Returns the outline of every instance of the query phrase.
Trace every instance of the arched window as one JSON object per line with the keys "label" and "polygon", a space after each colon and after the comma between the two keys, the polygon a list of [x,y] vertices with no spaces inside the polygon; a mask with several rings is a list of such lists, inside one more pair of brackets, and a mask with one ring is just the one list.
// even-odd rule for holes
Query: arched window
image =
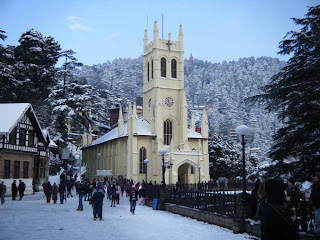
{"label": "arched window", "polygon": [[172,137],[172,122],[170,120],[166,120],[165,122],[164,120],[164,145],[170,145]]}
{"label": "arched window", "polygon": [[165,58],[161,58],[161,77],[166,77],[166,59]]}
{"label": "arched window", "polygon": [[153,58],[151,61],[151,79],[153,79],[154,73],[153,75],[154,71]]}
{"label": "arched window", "polygon": [[140,174],[145,174],[146,172],[146,167],[144,161],[146,158],[146,150],[143,146],[141,149],[140,147],[139,154],[139,162],[140,168],[139,166],[140,172],[139,170]]}
{"label": "arched window", "polygon": [[148,61],[147,63],[147,81],[151,80],[150,79],[150,65]]}
{"label": "arched window", "polygon": [[175,59],[172,59],[171,64],[171,77],[173,78],[177,78],[177,63]]}

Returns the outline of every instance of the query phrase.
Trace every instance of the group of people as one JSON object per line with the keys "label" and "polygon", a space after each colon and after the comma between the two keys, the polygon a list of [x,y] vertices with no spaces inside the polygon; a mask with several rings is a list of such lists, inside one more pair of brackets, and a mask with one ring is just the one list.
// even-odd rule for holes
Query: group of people
{"label": "group of people", "polygon": [[[301,201],[302,195],[300,190],[296,183],[295,179],[291,178],[286,181],[286,183],[275,179],[267,179],[266,176],[262,176],[261,180],[254,175],[250,175],[249,179],[252,186],[251,196],[249,200],[249,204],[251,209],[251,218],[257,221],[261,221],[261,239],[299,239],[298,228],[299,223],[298,220],[297,215],[301,214]],[[317,236],[320,237],[320,184],[318,175],[314,174],[312,178],[311,196],[310,194],[308,205],[314,208],[315,230]]]}

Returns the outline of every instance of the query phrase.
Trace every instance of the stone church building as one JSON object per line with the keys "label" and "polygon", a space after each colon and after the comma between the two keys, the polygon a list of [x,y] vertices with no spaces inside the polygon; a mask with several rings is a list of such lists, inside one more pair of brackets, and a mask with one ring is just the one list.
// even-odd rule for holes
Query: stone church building
{"label": "stone church building", "polygon": [[[209,180],[208,127],[207,111],[203,108],[201,126],[201,133],[195,131],[195,122],[193,113],[191,114],[190,129],[188,125],[187,112],[188,111],[184,84],[184,57],[182,24],[180,25],[178,41],[172,41],[170,32],[167,39],[163,40],[159,38],[158,22],[154,22],[153,41],[149,42],[147,30],[145,30],[144,41],[143,68],[143,117],[138,119],[136,104],[129,104],[128,119],[125,124],[121,107],[119,115],[118,127],[92,142],[89,146],[83,147],[83,163],[87,163],[87,176],[91,179],[95,178],[98,170],[112,170],[112,177],[116,178],[121,177],[140,182],[144,180],[160,183],[162,179],[162,158],[158,150],[166,150],[164,157],[166,166],[165,177],[165,182],[171,184],[178,182],[187,183],[196,183]],[[148,164],[144,163],[145,158],[149,160]]]}

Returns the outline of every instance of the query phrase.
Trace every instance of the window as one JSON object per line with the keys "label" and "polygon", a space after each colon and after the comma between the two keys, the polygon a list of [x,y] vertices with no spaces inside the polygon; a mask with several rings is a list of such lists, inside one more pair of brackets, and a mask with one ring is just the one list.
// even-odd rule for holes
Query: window
{"label": "window", "polygon": [[177,63],[175,59],[172,59],[171,64],[171,77],[173,78],[177,78]]}
{"label": "window", "polygon": [[147,64],[147,80],[150,81],[150,65],[148,61]]}
{"label": "window", "polygon": [[10,177],[10,160],[5,160],[4,163],[4,179],[9,179]]}
{"label": "window", "polygon": [[19,145],[24,146],[26,145],[26,129],[22,128],[20,128],[19,131]]}
{"label": "window", "polygon": [[140,170],[140,174],[145,174],[146,172],[146,167],[144,161],[146,158],[146,150],[143,146],[142,148],[140,148],[139,154]]}
{"label": "window", "polygon": [[166,77],[166,59],[165,58],[161,58],[161,77]]}
{"label": "window", "polygon": [[35,132],[31,130],[29,130],[28,135],[28,146],[30,147],[34,147],[34,144]]}
{"label": "window", "polygon": [[11,132],[9,136],[9,142],[10,144],[14,144],[15,146],[16,142],[16,135],[17,131],[16,126]]}
{"label": "window", "polygon": [[154,71],[153,60],[152,58],[151,65],[151,79],[153,79],[154,73],[153,75]]}
{"label": "window", "polygon": [[20,161],[14,161],[14,177],[15,179],[20,178],[20,173],[19,175],[20,171]]}
{"label": "window", "polygon": [[28,178],[29,164],[29,162],[25,161],[23,163],[23,178]]}
{"label": "window", "polygon": [[166,120],[164,123],[164,144],[166,145],[170,145],[172,137],[172,122],[170,120]]}
{"label": "window", "polygon": [[40,165],[40,178],[45,178],[45,168],[46,166],[44,165],[46,164],[41,162]]}
{"label": "window", "polygon": [[191,166],[191,174],[194,174],[194,168],[195,167]]}

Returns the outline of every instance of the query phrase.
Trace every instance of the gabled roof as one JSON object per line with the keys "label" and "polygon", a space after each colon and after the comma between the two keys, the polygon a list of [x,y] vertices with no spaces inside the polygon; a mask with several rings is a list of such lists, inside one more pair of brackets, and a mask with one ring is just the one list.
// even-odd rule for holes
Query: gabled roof
{"label": "gabled roof", "polygon": [[22,117],[26,114],[27,114],[35,129],[37,133],[37,135],[42,141],[46,142],[46,140],[34,111],[30,103],[1,103],[0,106],[0,115],[2,116],[0,119],[0,134],[9,134],[17,124]]}
{"label": "gabled roof", "polygon": [[[96,145],[113,140],[119,138],[128,136],[127,131],[127,123],[125,123],[123,129],[124,131],[122,135],[120,136],[118,136],[118,128],[119,127],[115,128],[106,134],[102,136],[94,141],[93,141],[91,145],[87,146],[88,147]],[[144,136],[156,136],[150,132],[150,125],[147,121],[140,118],[137,122],[137,135]]]}
{"label": "gabled roof", "polygon": [[[85,147],[83,148],[94,146],[94,145],[98,145],[115,139],[128,136],[127,129],[127,123],[125,123],[123,128],[124,130],[122,135],[118,136],[118,127],[112,130],[94,141],[93,141],[91,145]],[[147,121],[142,118],[139,118],[137,122],[137,134],[135,135],[144,136],[156,136],[156,135],[151,133],[150,126],[150,125]],[[200,139],[205,138],[199,133],[188,129],[188,138],[193,138]]]}

